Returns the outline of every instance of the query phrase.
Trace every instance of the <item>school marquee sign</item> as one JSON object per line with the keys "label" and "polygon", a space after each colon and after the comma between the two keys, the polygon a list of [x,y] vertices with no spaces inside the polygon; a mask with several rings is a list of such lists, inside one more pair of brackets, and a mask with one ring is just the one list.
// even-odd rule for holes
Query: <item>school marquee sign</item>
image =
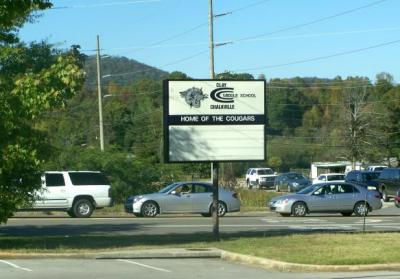
{"label": "school marquee sign", "polygon": [[266,86],[264,80],[229,81],[225,80],[164,80],[164,153],[166,162],[201,162],[234,161],[265,161],[265,145],[266,105],[265,94]]}

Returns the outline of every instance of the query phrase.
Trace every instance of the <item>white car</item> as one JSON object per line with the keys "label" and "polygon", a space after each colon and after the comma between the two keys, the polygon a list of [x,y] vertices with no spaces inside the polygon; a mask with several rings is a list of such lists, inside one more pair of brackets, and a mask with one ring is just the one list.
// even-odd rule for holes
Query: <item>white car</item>
{"label": "white car", "polygon": [[250,189],[254,186],[259,189],[263,187],[274,187],[274,182],[277,175],[271,168],[249,168],[246,174],[246,184],[249,189]]}
{"label": "white car", "polygon": [[91,171],[52,171],[45,173],[42,177],[42,189],[37,192],[35,200],[31,208],[25,210],[48,211],[66,211],[70,217],[82,218],[86,218],[91,216],[95,208],[100,208],[112,206],[111,191],[111,186],[107,179],[101,172]]}
{"label": "white car", "polygon": [[341,173],[325,173],[327,174],[322,174],[317,177],[317,178],[313,180],[313,184],[327,182],[344,182],[345,180],[345,174]]}

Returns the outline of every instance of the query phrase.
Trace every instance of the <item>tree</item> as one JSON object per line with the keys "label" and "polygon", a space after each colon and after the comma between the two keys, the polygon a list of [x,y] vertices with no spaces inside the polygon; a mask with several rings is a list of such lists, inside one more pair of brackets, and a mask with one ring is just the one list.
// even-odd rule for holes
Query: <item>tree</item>
{"label": "tree", "polygon": [[33,43],[29,45],[19,42],[17,34],[18,28],[28,21],[32,21],[36,16],[32,13],[52,7],[48,0],[5,0],[0,6],[0,130],[2,134],[0,140],[0,223],[4,223],[18,208],[26,205],[33,201],[35,192],[40,188],[40,180],[41,166],[48,153],[47,142],[44,131],[35,126],[38,118],[45,112],[55,108],[63,107],[67,99],[74,95],[81,86],[84,79],[84,73],[82,69],[82,63],[77,56],[77,48],[64,52],[53,49],[51,45],[44,43]]}

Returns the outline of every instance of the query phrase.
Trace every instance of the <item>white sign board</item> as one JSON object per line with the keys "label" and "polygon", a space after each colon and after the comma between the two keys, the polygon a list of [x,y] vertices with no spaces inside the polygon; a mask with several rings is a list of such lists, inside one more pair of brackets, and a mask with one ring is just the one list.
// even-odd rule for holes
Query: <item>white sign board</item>
{"label": "white sign board", "polygon": [[266,122],[265,109],[266,105],[265,98],[265,80],[234,81],[220,80],[165,80],[164,85],[164,153],[166,162],[193,162],[226,161],[265,161],[265,128]]}

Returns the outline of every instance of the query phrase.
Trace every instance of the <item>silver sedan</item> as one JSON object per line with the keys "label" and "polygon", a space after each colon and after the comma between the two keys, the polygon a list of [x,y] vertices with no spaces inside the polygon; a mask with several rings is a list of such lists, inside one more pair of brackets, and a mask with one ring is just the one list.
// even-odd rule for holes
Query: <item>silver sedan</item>
{"label": "silver sedan", "polygon": [[271,200],[267,205],[271,210],[281,214],[283,216],[288,216],[292,215],[297,216],[304,216],[309,213],[318,212],[335,212],[340,213],[344,216],[351,216],[353,213],[358,216],[364,216],[370,211],[382,208],[381,195],[377,190],[369,190],[366,188],[355,184],[336,182],[326,182],[312,185],[292,195],[288,195],[277,197]]}
{"label": "silver sedan", "polygon": [[[167,186],[156,193],[134,196],[129,197],[125,204],[125,211],[133,214],[138,217],[153,217],[159,214],[168,213],[199,213],[205,217],[211,216],[211,208],[213,196],[212,193],[212,185],[204,182],[178,182]],[[228,212],[240,211],[240,202],[237,193],[226,190],[220,187],[219,192],[218,214],[221,218]]]}

